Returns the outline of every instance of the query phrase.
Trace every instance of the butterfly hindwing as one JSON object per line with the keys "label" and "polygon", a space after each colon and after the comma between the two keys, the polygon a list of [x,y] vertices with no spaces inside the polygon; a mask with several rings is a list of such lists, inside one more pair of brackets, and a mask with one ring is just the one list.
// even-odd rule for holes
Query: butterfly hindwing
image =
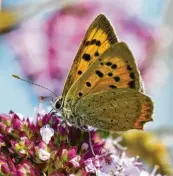
{"label": "butterfly hindwing", "polygon": [[124,131],[130,129],[142,129],[145,122],[152,121],[151,117],[153,112],[153,104],[150,98],[142,93],[132,89],[128,88],[124,89],[120,88],[121,89],[103,91],[85,96],[78,100],[78,102],[76,103],[74,112],[76,117],[83,118],[87,123],[89,125],[100,129],[114,131]]}
{"label": "butterfly hindwing", "polygon": [[106,17],[102,14],[96,18],[90,26],[84,37],[84,38],[80,46],[69,73],[64,87],[63,93],[63,97],[66,95],[69,89],[72,85],[87,69],[103,52],[109,48],[110,48],[110,46],[118,41],[113,29],[110,24]]}
{"label": "butterfly hindwing", "polygon": [[[103,90],[109,90],[121,88],[129,88],[137,90],[142,92],[143,88],[141,86],[141,80],[140,75],[137,69],[133,56],[125,43],[121,42],[122,43],[117,43],[115,44],[101,55],[87,70],[73,85],[70,89],[66,97],[66,99],[72,99],[75,103],[75,101],[83,96],[86,96],[87,94],[91,94],[102,91]],[[71,103],[73,104],[72,100]]]}

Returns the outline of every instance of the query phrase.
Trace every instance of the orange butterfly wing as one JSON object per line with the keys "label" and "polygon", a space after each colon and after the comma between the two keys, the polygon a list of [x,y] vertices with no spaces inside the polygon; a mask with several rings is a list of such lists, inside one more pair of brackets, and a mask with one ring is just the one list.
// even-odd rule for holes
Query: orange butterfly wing
{"label": "orange butterfly wing", "polygon": [[74,99],[72,100],[74,101],[79,98],[88,94],[92,94],[101,91],[105,90],[109,90],[119,88],[131,88],[136,90],[142,92],[143,89],[139,72],[135,63],[135,61],[132,54],[125,43],[121,42],[122,43],[117,43],[112,46],[99,57],[87,70],[73,85],[70,89],[67,95],[67,97]]}
{"label": "orange butterfly wing", "polygon": [[107,50],[110,46],[118,41],[113,29],[110,24],[106,17],[102,14],[96,18],[90,26],[86,33],[78,51],[73,63],[70,71],[67,78],[62,95],[64,98],[67,93],[69,89],[72,85],[88,68],[103,52]]}

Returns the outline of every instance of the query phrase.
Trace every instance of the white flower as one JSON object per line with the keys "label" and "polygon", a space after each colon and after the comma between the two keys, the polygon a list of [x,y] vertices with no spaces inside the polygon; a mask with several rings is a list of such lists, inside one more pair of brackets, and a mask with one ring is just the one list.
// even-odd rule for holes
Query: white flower
{"label": "white flower", "polygon": [[23,149],[21,150],[20,151],[21,154],[26,154],[26,150]]}
{"label": "white flower", "polygon": [[93,162],[91,158],[90,158],[85,161],[84,162],[86,166],[85,165],[86,172],[90,172],[95,173],[97,169],[96,168],[93,163]]}
{"label": "white flower", "polygon": [[139,176],[141,172],[140,172],[139,168],[135,167],[134,165],[130,164],[126,169],[125,171],[126,175],[131,176]]}
{"label": "white flower", "polygon": [[110,176],[110,174],[104,173],[99,170],[98,169],[96,173],[97,175],[98,176]]}
{"label": "white flower", "polygon": [[150,174],[149,173],[145,171],[141,171],[140,175],[138,176],[150,176]]}
{"label": "white flower", "polygon": [[42,140],[47,144],[49,144],[49,142],[51,139],[51,138],[54,134],[54,130],[52,128],[51,129],[49,125],[46,125],[40,129],[40,133],[42,137]]}
{"label": "white flower", "polygon": [[50,153],[47,151],[43,149],[39,149],[39,153],[38,151],[39,154],[39,158],[44,161],[48,160],[50,157]]}
{"label": "white flower", "polygon": [[80,156],[77,156],[70,160],[70,161],[73,165],[75,167],[79,167],[80,166],[79,162],[81,158]]}
{"label": "white flower", "polygon": [[118,162],[117,159],[119,158],[114,159],[116,158],[112,158],[112,159],[108,164],[106,160],[103,160],[101,163],[101,167],[102,165],[101,169],[98,170],[102,171],[99,173],[102,173],[102,174],[99,174],[99,176],[102,176],[104,172],[104,174],[111,175],[115,174],[114,175],[116,174],[118,175],[118,174],[120,175],[122,171],[123,167],[122,169],[122,166],[117,163]]}

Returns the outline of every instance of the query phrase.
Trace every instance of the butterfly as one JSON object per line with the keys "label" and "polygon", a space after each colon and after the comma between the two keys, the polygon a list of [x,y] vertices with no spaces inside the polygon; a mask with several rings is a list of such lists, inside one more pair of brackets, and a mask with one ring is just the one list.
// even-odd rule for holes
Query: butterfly
{"label": "butterfly", "polygon": [[127,45],[123,42],[119,42],[109,21],[103,14],[100,14],[92,23],[88,29],[81,43],[69,73],[67,77],[61,97],[57,97],[54,103],[54,107],[57,111],[60,110],[65,121],[66,121],[77,127],[92,126],[103,130],[116,131],[123,131],[131,129],[143,129],[143,125],[148,121],[152,121],[153,105],[151,98],[144,94],[142,80],[133,56]]}
{"label": "butterfly", "polygon": [[[148,121],[152,121],[153,105],[151,98],[144,94],[144,91],[141,77],[136,65],[135,60],[128,46],[123,42],[119,42],[109,21],[103,14],[100,14],[92,23],[88,29],[79,48],[66,80],[63,91],[61,96],[55,98],[54,105],[55,110],[62,113],[63,122],[67,122],[81,129],[86,130],[86,126],[91,126],[102,130],[115,131],[125,131],[131,129],[143,129],[143,125]],[[15,75],[13,75],[13,77],[26,81]],[[44,88],[43,86],[39,86]]]}

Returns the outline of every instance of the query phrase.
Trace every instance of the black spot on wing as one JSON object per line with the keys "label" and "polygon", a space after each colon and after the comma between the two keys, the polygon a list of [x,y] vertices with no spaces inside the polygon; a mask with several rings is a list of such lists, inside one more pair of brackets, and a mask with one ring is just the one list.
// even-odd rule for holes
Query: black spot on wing
{"label": "black spot on wing", "polygon": [[102,43],[98,40],[97,39],[95,43],[97,45],[95,46],[100,46],[101,44]]}
{"label": "black spot on wing", "polygon": [[111,67],[112,69],[116,69],[117,67],[116,63],[115,65],[114,63]]}
{"label": "black spot on wing", "polygon": [[130,74],[130,78],[135,79],[135,75],[132,71]]}
{"label": "black spot on wing", "polygon": [[97,76],[101,78],[102,77],[105,75],[99,70],[96,70],[95,72]]}
{"label": "black spot on wing", "polygon": [[91,83],[90,82],[86,82],[86,85],[87,87],[91,87]]}
{"label": "black spot on wing", "polygon": [[133,68],[129,65],[128,64],[127,69],[131,71],[132,69]]}
{"label": "black spot on wing", "polygon": [[109,71],[108,76],[112,77],[110,76],[113,76],[113,74],[114,73],[110,72]]}
{"label": "black spot on wing", "polygon": [[78,75],[81,75],[82,73],[82,71],[80,69],[78,72]]}
{"label": "black spot on wing", "polygon": [[114,85],[109,85],[109,87],[113,89],[118,88]]}
{"label": "black spot on wing", "polygon": [[92,39],[94,40],[91,40],[90,45],[92,45],[96,43],[96,39]]}
{"label": "black spot on wing", "polygon": [[78,94],[80,97],[84,95],[82,94],[84,93],[80,92]]}
{"label": "black spot on wing", "polygon": [[135,88],[135,81],[131,81],[128,83],[129,87],[130,88]]}
{"label": "black spot on wing", "polygon": [[117,76],[113,78],[116,82],[119,82],[120,81],[120,77]]}
{"label": "black spot on wing", "polygon": [[97,50],[94,55],[97,57],[98,55],[99,57],[99,54]]}
{"label": "black spot on wing", "polygon": [[85,46],[88,46],[90,43],[90,41],[86,41],[85,44]]}
{"label": "black spot on wing", "polygon": [[84,53],[86,54],[83,54],[82,58],[86,61],[90,61],[91,59],[91,58],[90,54]]}
{"label": "black spot on wing", "polygon": [[106,62],[107,67],[108,66],[111,66],[113,64],[110,62]]}

